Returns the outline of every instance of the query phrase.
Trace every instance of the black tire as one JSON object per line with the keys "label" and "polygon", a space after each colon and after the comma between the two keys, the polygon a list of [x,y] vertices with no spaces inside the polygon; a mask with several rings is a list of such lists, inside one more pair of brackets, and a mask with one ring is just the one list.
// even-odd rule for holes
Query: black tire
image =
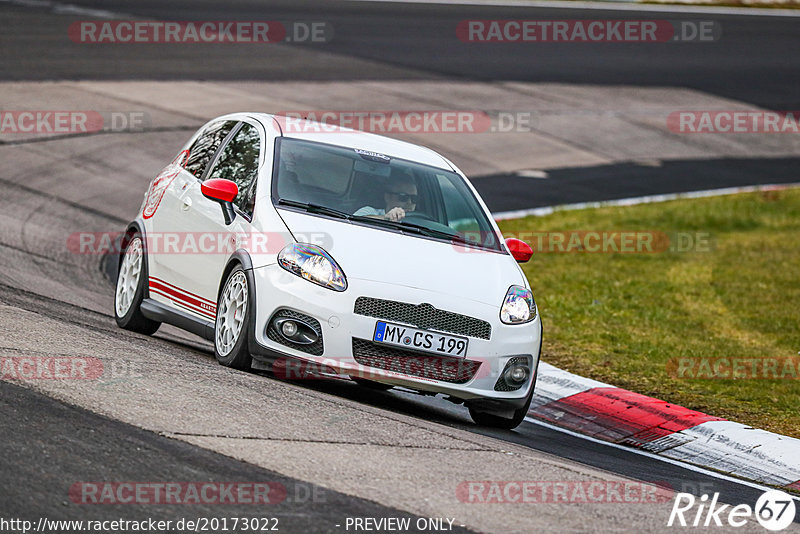
{"label": "black tire", "polygon": [[[139,232],[125,237],[124,246],[120,260],[120,268],[118,272],[115,288],[114,312],[116,322],[120,328],[146,335],[153,335],[159,328],[161,323],[147,318],[141,312],[140,307],[143,300],[148,277],[147,266],[147,258],[143,240]],[[133,296],[124,315],[120,316],[120,308],[124,304],[120,302],[122,298],[120,285],[124,283],[123,276],[128,276],[130,272],[122,273],[125,267],[126,257],[130,250],[132,255],[137,247],[140,253],[140,261],[138,278]]]}
{"label": "black tire", "polygon": [[513,417],[509,419],[488,413],[476,411],[473,407],[469,407],[470,416],[477,425],[494,428],[509,430],[516,428],[524,419],[528,412],[532,400],[534,387],[531,387],[531,390],[527,398],[524,406],[514,411]]}
{"label": "black tire", "polygon": [[[238,265],[229,274],[217,300],[217,317],[215,322],[214,345],[216,359],[221,365],[241,370],[251,370],[252,358],[248,350],[251,326],[252,306],[250,283],[243,269]],[[227,310],[223,302],[228,286],[232,284],[232,280],[243,281],[246,300],[241,327],[231,348],[224,352],[227,347],[219,347],[223,342],[221,338],[221,330],[229,319],[225,313]]]}
{"label": "black tire", "polygon": [[353,380],[361,386],[372,390],[381,391],[386,391],[392,389],[394,386],[390,384],[386,384],[367,379],[351,377],[352,381]]}

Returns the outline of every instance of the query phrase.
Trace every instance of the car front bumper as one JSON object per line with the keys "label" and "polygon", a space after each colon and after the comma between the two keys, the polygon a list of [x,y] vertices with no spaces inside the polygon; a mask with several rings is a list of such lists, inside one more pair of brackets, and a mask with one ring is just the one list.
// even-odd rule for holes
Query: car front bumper
{"label": "car front bumper", "polygon": [[[533,321],[520,325],[506,325],[499,320],[499,306],[504,295],[498,295],[498,306],[493,306],[464,297],[370,280],[348,278],[348,289],[342,292],[329,290],[296,276],[274,264],[252,269],[256,299],[253,317],[251,348],[254,358],[273,365],[278,359],[309,362],[313,368],[348,376],[358,377],[426,392],[448,395],[466,401],[496,400],[506,407],[522,407],[534,383],[540,354],[542,328],[538,315]],[[490,339],[468,336],[469,343],[466,358],[450,358],[431,353],[397,350],[384,350],[386,346],[372,343],[377,321],[399,322],[388,318],[363,315],[354,312],[357,297],[365,297],[415,305],[426,303],[437,309],[488,322],[491,327]],[[318,320],[322,338],[321,355],[310,354],[271,339],[267,334],[268,323],[277,310],[291,310]],[[530,372],[528,380],[521,388],[511,391],[499,391],[494,388],[508,361],[520,357],[527,357]],[[361,346],[382,355],[383,370],[365,363]],[[449,332],[432,327],[434,331]]]}

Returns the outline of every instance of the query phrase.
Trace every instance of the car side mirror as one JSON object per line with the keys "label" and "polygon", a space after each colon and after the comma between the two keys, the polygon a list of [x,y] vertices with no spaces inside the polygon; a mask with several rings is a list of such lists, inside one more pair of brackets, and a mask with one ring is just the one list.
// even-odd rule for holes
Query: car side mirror
{"label": "car side mirror", "polygon": [[230,225],[234,220],[236,215],[232,203],[238,193],[238,187],[236,183],[230,180],[219,178],[205,180],[201,185],[201,192],[206,198],[219,203],[222,209],[225,222],[226,225]]}
{"label": "car side mirror", "polygon": [[525,242],[516,238],[507,238],[505,241],[508,248],[513,258],[519,263],[525,263],[529,261],[533,254],[532,248]]}

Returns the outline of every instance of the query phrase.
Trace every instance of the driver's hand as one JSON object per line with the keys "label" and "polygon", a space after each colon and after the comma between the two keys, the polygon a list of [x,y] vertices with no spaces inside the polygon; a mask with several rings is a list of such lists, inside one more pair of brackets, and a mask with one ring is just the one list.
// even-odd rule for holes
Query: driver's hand
{"label": "driver's hand", "polygon": [[385,214],[384,218],[388,220],[397,222],[401,220],[405,217],[406,213],[404,209],[400,207],[394,207]]}

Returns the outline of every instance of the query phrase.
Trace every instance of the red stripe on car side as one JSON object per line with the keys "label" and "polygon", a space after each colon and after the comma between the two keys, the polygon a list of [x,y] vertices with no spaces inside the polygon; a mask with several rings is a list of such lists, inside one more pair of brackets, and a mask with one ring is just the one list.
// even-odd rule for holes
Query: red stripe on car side
{"label": "red stripe on car side", "polygon": [[530,412],[532,416],[549,421],[560,426],[603,440],[635,446],[641,446],[679,431],[687,429],[709,421],[725,420],[657,399],[618,388],[595,388],[560,399],[538,407]]}
{"label": "red stripe on car side", "polygon": [[171,288],[151,279],[149,283],[149,287],[151,291],[159,292],[172,299],[180,301],[203,315],[210,317],[215,318],[216,307],[212,310],[208,309],[206,304],[201,302],[196,299],[186,296]]}
{"label": "red stripe on car side", "polygon": [[160,295],[187,309],[188,310],[201,315],[206,318],[215,319],[216,316],[203,309],[195,307],[172,294],[166,292],[158,288],[151,286],[150,291],[155,294]]}
{"label": "red stripe on car side", "polygon": [[172,295],[153,287],[150,288],[151,293],[162,296],[172,301],[176,305],[203,316],[204,318],[214,320],[216,317],[210,314],[204,310],[193,307],[187,303],[184,302]]}
{"label": "red stripe on car side", "polygon": [[175,285],[156,277],[150,277],[149,280],[157,282],[164,286],[168,287],[185,295],[206,303],[207,303],[216,307],[216,303],[198,295],[188,291]]}

